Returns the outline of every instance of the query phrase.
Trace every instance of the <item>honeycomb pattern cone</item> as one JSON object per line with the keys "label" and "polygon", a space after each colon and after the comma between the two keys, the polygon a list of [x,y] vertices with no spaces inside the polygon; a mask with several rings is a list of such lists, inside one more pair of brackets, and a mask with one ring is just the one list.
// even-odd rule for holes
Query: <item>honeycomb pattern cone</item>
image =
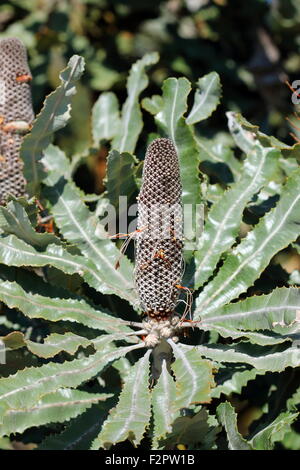
{"label": "honeycomb pattern cone", "polygon": [[21,144],[25,133],[30,129],[34,116],[32,105],[30,83],[32,77],[28,66],[26,49],[20,40],[16,38],[9,38],[0,40],[0,204],[4,204],[9,194],[18,197],[25,194],[25,190],[26,182],[23,175],[23,164],[19,157]]}
{"label": "honeycomb pattern cone", "polygon": [[173,313],[178,300],[178,289],[176,285],[180,284],[183,272],[182,246],[182,204],[181,200],[182,190],[177,152],[171,140],[164,138],[160,138],[153,141],[147,149],[144,165],[142,185],[138,199],[138,228],[135,245],[135,282],[143,311],[150,317],[159,321],[169,318]]}

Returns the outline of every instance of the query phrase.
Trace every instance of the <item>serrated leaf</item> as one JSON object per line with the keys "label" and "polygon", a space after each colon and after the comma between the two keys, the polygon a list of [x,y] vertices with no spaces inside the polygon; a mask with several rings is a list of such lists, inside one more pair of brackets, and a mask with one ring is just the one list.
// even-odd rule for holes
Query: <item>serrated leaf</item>
{"label": "serrated leaf", "polygon": [[3,417],[3,422],[0,426],[0,436],[7,435],[12,433],[21,432],[33,426],[40,426],[47,423],[64,422],[79,415],[94,404],[107,399],[113,395],[107,394],[93,394],[82,391],[67,389],[63,389],[53,393],[47,394],[38,400],[32,407],[24,409],[11,409],[7,410]]}
{"label": "serrated leaf", "polygon": [[199,241],[199,250],[196,254],[195,288],[199,288],[212,274],[222,254],[231,247],[237,237],[242,219],[244,209],[247,203],[272,176],[277,166],[277,162],[280,155],[277,151],[271,148],[263,148],[259,146],[255,146],[244,163],[242,176],[236,184],[231,186],[223,195],[223,197],[209,210],[207,221],[204,228],[203,234]]}
{"label": "serrated leaf", "polygon": [[104,312],[92,308],[84,299],[48,297],[34,293],[34,290],[28,291],[15,282],[2,281],[0,285],[0,300],[11,308],[17,308],[30,318],[42,318],[46,320],[55,322],[60,321],[68,321],[80,323],[89,327],[112,333],[130,332],[131,331],[128,327],[124,325],[120,319],[112,317]]}
{"label": "serrated leaf", "polygon": [[300,386],[287,401],[287,409],[290,411],[295,411],[300,408]]}
{"label": "serrated leaf", "polygon": [[134,303],[136,300],[136,296],[133,286],[133,268],[128,259],[124,256],[120,262],[120,268],[116,269],[116,264],[120,256],[120,252],[116,247],[112,241],[108,239],[106,233],[102,233],[101,237],[96,235],[97,227],[99,221],[96,215],[90,212],[86,205],[81,201],[80,192],[73,182],[65,180],[57,170],[57,160],[58,156],[55,152],[55,147],[51,146],[46,150],[44,159],[50,172],[46,181],[48,186],[44,192],[45,195],[52,205],[51,211],[61,232],[68,241],[73,243],[87,258],[91,260],[96,267],[98,276],[102,281],[100,289],[104,293],[114,293]]}
{"label": "serrated leaf", "polygon": [[63,431],[57,434],[52,434],[45,438],[36,450],[87,450],[90,446],[93,439],[97,436],[105,415],[106,410],[102,410],[105,404],[105,408],[112,404],[109,398],[106,402],[99,402],[99,404],[93,406],[76,418],[72,419],[70,423],[67,423]]}
{"label": "serrated leaf", "polygon": [[103,368],[113,361],[133,350],[143,347],[143,344],[120,347],[107,352],[99,350],[95,354],[80,359],[76,359],[70,362],[56,363],[51,363],[38,367],[33,367],[18,371],[15,375],[0,379],[0,399],[3,406],[2,413],[5,409],[12,408],[17,409],[24,408],[28,408],[34,405],[38,399],[47,393],[51,393],[56,391],[61,388],[75,387],[97,375]]}
{"label": "serrated leaf", "polygon": [[237,417],[234,409],[229,402],[224,402],[226,403],[221,403],[218,407],[216,411],[218,419],[225,428],[227,436],[229,450],[253,450],[252,446],[240,435],[237,429]]}
{"label": "serrated leaf", "polygon": [[37,193],[40,182],[45,176],[40,163],[43,151],[51,143],[54,132],[64,127],[67,123],[70,117],[71,101],[72,96],[76,93],[75,83],[81,76],[84,70],[84,60],[81,56],[74,55],[69,61],[68,66],[60,73],[61,85],[46,98],[43,108],[34,122],[31,132],[24,138],[19,155],[24,162],[24,175],[28,183],[27,190],[31,195]]}
{"label": "serrated leaf", "polygon": [[204,197],[206,201],[208,201],[213,204],[217,202],[222,198],[224,193],[224,189],[221,185],[221,184],[216,183],[218,184],[208,184],[205,189],[204,193]]}
{"label": "serrated leaf", "polygon": [[29,340],[25,340],[26,346],[31,352],[39,357],[46,358],[54,357],[54,356],[62,351],[64,351],[72,355],[77,351],[79,347],[87,348],[91,343],[87,338],[77,335],[71,332],[66,333],[62,334],[53,333],[46,337],[43,343],[40,343]]}
{"label": "serrated leaf", "polygon": [[13,331],[5,336],[1,336],[0,338],[1,342],[1,345],[5,344],[4,345],[7,350],[9,349],[11,350],[18,349],[26,345],[24,335],[22,332],[18,331]]}
{"label": "serrated leaf", "polygon": [[149,358],[151,351],[149,350],[133,367],[124,384],[117,406],[111,412],[108,418],[103,425],[102,430],[98,437],[93,442],[91,449],[95,450],[101,447],[107,449],[112,445],[125,440],[129,439],[135,446],[139,444],[143,436],[150,419],[150,414],[151,400],[148,386],[149,376]]}
{"label": "serrated leaf", "polygon": [[59,179],[59,178],[63,177],[67,180],[71,180],[72,170],[72,162],[67,158],[66,153],[57,146],[52,144],[49,144],[43,153],[42,163],[47,171],[47,176],[44,184],[48,185],[55,184]]}
{"label": "serrated leaf", "polygon": [[261,371],[280,372],[289,367],[299,367],[300,363],[300,349],[295,345],[284,349],[281,347],[277,349],[254,345],[250,343],[240,342],[239,344],[230,346],[218,345],[206,345],[194,346],[181,345],[181,348],[185,351],[195,348],[200,355],[218,363],[242,363],[251,365]]}
{"label": "serrated leaf", "polygon": [[176,409],[188,407],[191,403],[209,403],[211,399],[210,395],[214,382],[212,370],[213,370],[213,364],[209,361],[203,359],[196,349],[186,349],[181,346],[183,345],[177,345],[171,340],[167,340],[172,347],[176,360],[171,366],[176,379],[176,390],[175,405]]}
{"label": "serrated leaf", "polygon": [[221,92],[221,85],[219,75],[215,72],[211,72],[198,80],[197,84],[198,88],[195,94],[194,103],[193,107],[186,120],[187,125],[194,124],[208,118],[215,110],[220,102]]}
{"label": "serrated leaf", "polygon": [[[21,240],[17,239],[14,235],[4,237],[0,235],[0,262],[9,266],[27,266],[40,267],[50,265],[61,270],[67,274],[72,274],[76,273],[82,276],[85,281],[92,287],[103,292],[108,292],[107,286],[103,286],[103,280],[93,262],[81,256],[71,255],[61,247],[56,245],[49,245],[45,251],[41,252],[28,245]],[[123,285],[119,285],[119,288],[114,288],[115,293],[128,300],[134,302],[135,298],[130,292],[125,290]]]}
{"label": "serrated leaf", "polygon": [[220,398],[221,394],[228,396],[233,393],[240,394],[243,388],[243,387],[247,385],[249,381],[253,380],[259,375],[263,375],[267,372],[263,371],[260,371],[254,368],[250,369],[239,370],[240,368],[238,365],[236,369],[233,369],[231,376],[228,379],[227,376],[231,372],[229,366],[223,369],[226,376],[212,391],[212,398]]}
{"label": "serrated leaf", "polygon": [[[216,328],[219,333],[226,337],[231,336],[235,338],[240,337],[237,330],[241,330],[240,336],[245,335],[258,344],[273,344],[288,340],[292,338],[294,334],[300,332],[300,289],[296,288],[277,288],[271,294],[250,297],[238,302],[229,304],[224,306],[219,309],[217,315],[213,313],[209,314],[198,326],[202,328]],[[264,334],[265,338],[262,336],[248,335],[248,331],[254,331],[256,330],[269,330],[278,334],[269,338]]]}
{"label": "serrated leaf", "polygon": [[183,77],[178,79],[174,78],[169,78],[164,81],[162,89],[163,93],[162,97],[164,105],[163,107],[156,116],[157,120],[168,132],[170,137],[175,144],[176,142],[176,128],[180,119],[185,113],[187,109],[187,98],[191,90],[191,83],[185,78]]}
{"label": "serrated leaf", "polygon": [[233,327],[228,327],[224,325],[213,325],[199,324],[198,326],[205,331],[215,332],[224,338],[241,339],[247,339],[253,344],[261,345],[263,346],[280,344],[282,343],[292,341],[298,336],[293,334],[287,334],[283,335],[267,331],[259,332],[253,332],[245,330],[239,330]]}
{"label": "serrated leaf", "polygon": [[232,300],[248,289],[259,276],[262,271],[266,268],[274,254],[275,254],[297,238],[300,232],[299,218],[300,206],[300,195],[299,191],[300,179],[300,170],[296,170],[288,180],[283,189],[280,200],[275,208],[265,215],[255,227],[232,252],[226,259],[213,281],[203,289],[197,300],[197,304],[194,319],[203,318],[211,312]]}
{"label": "serrated leaf", "polygon": [[275,442],[282,441],[286,433],[290,431],[290,427],[292,423],[296,420],[300,413],[283,412],[271,423],[260,431],[254,435],[250,442],[254,449],[259,450],[272,450]]}
{"label": "serrated leaf", "polygon": [[112,148],[117,150],[121,153],[125,152],[134,153],[136,144],[143,125],[141,112],[138,100],[140,93],[148,86],[148,78],[145,72],[146,67],[150,66],[157,63],[159,59],[159,55],[155,52],[147,54],[133,65],[131,69],[127,83],[127,88],[128,96],[122,108],[121,121],[118,133],[113,140],[112,144]]}
{"label": "serrated leaf", "polygon": [[257,141],[256,134],[243,126],[241,124],[239,120],[240,114],[233,112],[227,112],[226,114],[228,121],[228,127],[231,134],[236,144],[241,150],[247,154],[252,151],[253,147],[256,145]]}
{"label": "serrated leaf", "polygon": [[300,156],[300,144],[296,143],[292,147],[280,141],[276,138],[272,136],[269,136],[259,131],[259,127],[248,122],[241,114],[234,112],[227,112],[228,123],[229,129],[238,147],[240,147],[246,154],[251,146],[251,142],[254,138],[258,139],[263,146],[267,147],[271,146],[280,151],[284,157],[297,159],[299,162]]}
{"label": "serrated leaf", "polygon": [[154,430],[152,448],[157,448],[159,440],[163,438],[172,431],[172,424],[175,418],[177,409],[174,406],[174,399],[176,395],[176,386],[174,381],[168,370],[167,371],[166,361],[163,361],[161,374],[156,385],[155,386],[152,393],[152,401],[154,424]]}
{"label": "serrated leaf", "polygon": [[17,349],[26,346],[28,350],[39,357],[46,358],[54,357],[54,356],[62,351],[64,351],[72,355],[75,353],[80,346],[86,347],[92,344],[92,342],[86,338],[75,334],[71,332],[68,332],[64,334],[59,334],[55,333],[51,334],[45,338],[43,343],[34,342],[26,338],[22,332],[14,331],[4,337],[0,337],[1,341],[5,344],[6,348],[13,349]]}
{"label": "serrated leaf", "polygon": [[37,233],[32,226],[25,209],[17,200],[10,200],[6,207],[0,207],[1,227],[4,233],[14,234],[21,239],[37,248],[44,248],[50,244],[61,244],[61,240],[53,234],[49,233]]}
{"label": "serrated leaf", "polygon": [[111,140],[117,135],[120,124],[120,120],[119,105],[118,100],[115,94],[111,92],[103,92],[99,97],[95,103],[93,107],[92,114],[92,131],[94,143],[95,146],[98,146],[101,140]]}

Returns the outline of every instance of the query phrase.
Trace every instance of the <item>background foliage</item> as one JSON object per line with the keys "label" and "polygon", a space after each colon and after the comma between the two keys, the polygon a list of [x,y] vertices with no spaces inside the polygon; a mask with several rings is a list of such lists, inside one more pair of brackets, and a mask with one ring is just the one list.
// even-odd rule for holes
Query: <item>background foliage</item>
{"label": "background foliage", "polygon": [[[167,108],[174,87],[179,87],[181,96],[188,96],[189,124],[195,124],[196,138],[202,150],[199,160],[203,174],[203,189],[209,206],[216,203],[234,181],[237,194],[253,180],[251,165],[242,169],[242,153],[249,154],[253,142],[246,137],[249,130],[257,135],[257,154],[265,159],[255,188],[244,194],[239,210],[241,224],[235,228],[241,238],[277,203],[287,176],[296,168],[297,151],[276,166],[273,144],[287,157],[290,149],[260,134],[253,124],[258,125],[261,132],[273,135],[291,146],[290,125],[285,118],[294,119],[290,93],[283,81],[299,78],[300,10],[297,0],[280,1],[178,0],[144,2],[111,0],[29,1],[14,0],[0,4],[1,37],[14,35],[21,38],[28,47],[33,80],[34,109],[39,113],[45,96],[61,83],[59,74],[74,53],[83,56],[86,64],[84,75],[82,61],[70,65],[76,68],[77,92],[72,101],[72,119],[67,127],[56,133],[55,143],[66,151],[68,159],[53,146],[48,147],[46,158],[50,172],[44,176],[45,196],[52,207],[58,227],[71,246],[59,238],[31,231],[29,221],[35,226],[35,211],[12,201],[5,217],[12,233],[18,237],[18,247],[23,251],[25,242],[31,244],[32,258],[9,261],[10,267],[2,267],[1,336],[9,335],[14,329],[20,331],[19,336],[6,336],[13,357],[10,367],[1,372],[5,376],[29,365],[47,365],[51,356],[58,365],[79,351],[77,360],[85,361],[84,349],[111,353],[108,345],[96,340],[89,327],[97,328],[97,311],[101,304],[101,326],[105,320],[105,311],[117,317],[136,319],[130,306],[136,301],[131,290],[117,290],[121,279],[124,283],[131,269],[125,262],[120,271],[109,270],[105,280],[81,257],[75,247],[100,265],[103,246],[95,255],[90,246],[79,245],[81,239],[65,216],[64,200],[72,211],[72,201],[84,200],[96,214],[105,198],[98,200],[97,195],[103,194],[107,172],[106,198],[114,203],[119,177],[126,171],[129,181],[122,181],[121,194],[136,195],[140,173],[138,161],[143,158],[146,142],[158,129],[170,133]],[[269,354],[286,350],[280,338],[291,333],[279,330],[261,334],[256,331],[267,328],[266,324],[251,324],[247,333],[253,350],[235,349],[232,363],[218,371],[218,385],[213,392],[213,401],[207,408],[195,407],[190,414],[176,418],[176,425],[166,439],[165,446],[172,449],[182,442],[193,448],[228,448],[272,448],[299,449],[299,373],[287,353],[284,370],[270,357],[266,372],[256,372],[260,367],[255,358],[261,354],[261,347],[266,345]],[[13,432],[11,439],[2,438],[1,446],[8,448],[23,446],[45,448],[88,448],[99,433],[99,424],[103,421],[108,409],[116,404],[115,394],[126,377],[129,385],[146,365],[129,351],[127,359],[122,358],[99,378],[91,380],[77,389],[55,390],[40,401],[36,418],[31,412],[32,426],[25,431],[26,416],[7,418],[6,433]],[[246,294],[270,294],[275,289],[274,297],[267,300],[275,306],[282,297],[275,288],[299,286],[300,252],[298,243],[286,245],[277,240],[270,262],[261,265],[261,274]],[[207,120],[192,112],[193,103],[189,89],[189,79],[195,92],[199,78],[215,70],[221,77],[223,99],[214,114]],[[118,116],[116,97],[124,106],[125,115],[127,93],[132,93],[127,77],[132,64],[144,57],[131,77],[140,85],[139,94],[134,97],[137,135],[131,133],[125,147],[122,142],[123,133],[117,133],[113,126]],[[40,296],[49,296],[49,310],[44,308],[41,319],[39,305],[21,314],[9,300],[11,285],[16,279],[14,295],[21,296],[24,310],[24,292],[30,292],[32,279]],[[239,338],[237,323],[225,324],[230,330],[227,338],[220,320],[216,329],[199,339],[197,332],[185,343],[218,344],[224,351],[231,350],[232,338]],[[49,256],[65,253],[63,259],[80,264],[75,270],[58,263],[46,268],[47,292],[40,276],[34,273],[31,281],[22,265],[45,266],[38,256],[50,245]],[[53,313],[64,305],[55,303],[58,285],[65,287],[59,292],[62,298],[72,295],[79,312],[74,316],[53,319]],[[42,408],[63,401],[77,404],[75,415],[73,409],[58,419],[53,405],[53,424],[45,425]],[[226,247],[216,245],[215,260],[211,258],[210,272],[196,271],[195,284],[199,287],[209,278]],[[176,133],[184,132],[192,153],[194,144],[182,122],[186,104],[178,103]],[[82,205],[79,219],[91,221],[86,227],[88,238],[92,237],[93,223]],[[128,328],[117,322],[106,321],[107,332],[112,333]],[[111,119],[108,131],[99,119],[105,106]],[[164,369],[155,394],[165,391],[167,374]],[[195,169],[188,168],[186,188],[193,188]],[[12,224],[13,213],[29,231],[25,234]],[[127,152],[121,161],[118,151],[108,154],[110,139],[119,152]],[[62,174],[75,181],[84,194],[71,184],[60,180]],[[223,200],[231,207],[234,193],[227,193]],[[92,321],[80,316],[80,306],[91,315]],[[218,362],[213,346],[207,353],[212,360]],[[2,249],[2,263],[7,264],[7,246]],[[157,422],[155,440],[159,440],[161,423]],[[297,184],[292,180],[289,191],[297,193]],[[226,233],[233,241],[237,234],[229,228]],[[205,302],[205,296],[210,295],[209,286],[198,302]],[[150,96],[163,93],[164,103]],[[148,449],[151,443],[146,436],[141,444]],[[154,395],[153,408],[163,406]],[[283,207],[290,208],[291,201],[287,195]],[[220,96],[220,85],[215,82],[215,95]],[[78,432],[83,426],[86,432],[79,440]],[[212,104],[204,118],[210,115],[216,106]],[[44,150],[49,142],[41,140],[40,145]],[[192,282],[187,268],[186,283]],[[109,91],[96,102],[100,92]],[[124,388],[124,407],[128,406]],[[205,88],[210,81],[198,83]],[[180,378],[183,373],[179,368],[176,372]],[[198,441],[193,442],[196,428]],[[192,190],[186,200],[196,194]],[[227,439],[220,426],[227,430]],[[128,441],[123,448],[132,447]]]}
{"label": "background foliage", "polygon": [[[150,71],[150,93],[157,93],[164,79],[170,76],[185,76],[194,83],[207,72],[216,71],[222,77],[223,93],[222,104],[209,123],[201,126],[201,133],[206,136],[226,131],[225,111],[229,109],[241,112],[248,120],[261,126],[261,130],[289,141],[289,129],[285,117],[292,113],[289,90],[283,83],[288,76],[291,82],[299,73],[299,34],[300,14],[297,0],[283,0],[269,1],[261,0],[241,1],[217,0],[176,0],[147,2],[110,0],[13,0],[0,3],[0,25],[1,37],[13,34],[22,38],[29,50],[30,64],[34,78],[34,104],[37,112],[40,108],[44,98],[58,83],[58,74],[73,54],[84,55],[86,62],[86,71],[73,104],[74,109],[72,124],[60,136],[60,140],[66,142],[69,155],[84,151],[91,138],[90,126],[82,126],[81,122],[89,122],[91,108],[100,91],[110,90],[115,92],[122,102],[125,97],[126,74],[133,62],[148,52],[158,51],[161,59]],[[90,171],[79,175],[80,184],[91,192],[103,189],[103,182],[105,149],[101,149],[90,161]],[[138,153],[142,154],[147,132],[139,143]],[[148,121],[147,131],[151,130],[151,125]]]}

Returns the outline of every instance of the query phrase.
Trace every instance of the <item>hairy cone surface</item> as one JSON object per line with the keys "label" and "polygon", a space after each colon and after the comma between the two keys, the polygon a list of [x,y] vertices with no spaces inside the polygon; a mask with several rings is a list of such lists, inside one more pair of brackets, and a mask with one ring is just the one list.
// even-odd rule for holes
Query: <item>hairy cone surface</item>
{"label": "hairy cone surface", "polygon": [[19,157],[19,153],[24,133],[28,131],[34,118],[31,97],[31,92],[29,83],[32,77],[28,66],[26,50],[24,46],[20,40],[15,38],[0,39],[0,204],[4,203],[8,194],[11,194],[17,197],[24,195],[26,183],[22,173],[23,165]]}
{"label": "hairy cone surface", "polygon": [[142,307],[145,313],[150,317],[159,320],[167,319],[174,311],[178,298],[178,289],[176,285],[180,284],[183,272],[182,247],[182,210],[181,195],[182,191],[178,158],[175,147],[170,139],[161,138],[153,141],[148,147],[144,163],[143,180],[138,200],[138,230],[136,238],[136,247],[135,280]]}

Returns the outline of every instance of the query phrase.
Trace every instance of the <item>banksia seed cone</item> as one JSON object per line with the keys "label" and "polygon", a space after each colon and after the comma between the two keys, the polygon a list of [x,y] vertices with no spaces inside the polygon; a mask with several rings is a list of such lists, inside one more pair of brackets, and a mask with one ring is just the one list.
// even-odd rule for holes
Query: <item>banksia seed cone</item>
{"label": "banksia seed cone", "polygon": [[0,204],[4,203],[7,196],[11,194],[17,197],[25,194],[25,180],[22,173],[23,165],[19,157],[20,148],[24,134],[30,129],[34,116],[31,98],[31,92],[29,83],[32,77],[28,66],[26,50],[21,41],[15,38],[9,38],[0,40]]}
{"label": "banksia seed cone", "polygon": [[158,320],[167,319],[174,311],[178,298],[178,285],[181,281],[183,268],[182,251],[182,212],[181,195],[182,191],[178,158],[175,147],[170,139],[161,138],[153,141],[149,146],[145,158],[142,185],[138,199],[138,229],[136,239],[136,250],[135,281],[143,310],[150,317]]}

